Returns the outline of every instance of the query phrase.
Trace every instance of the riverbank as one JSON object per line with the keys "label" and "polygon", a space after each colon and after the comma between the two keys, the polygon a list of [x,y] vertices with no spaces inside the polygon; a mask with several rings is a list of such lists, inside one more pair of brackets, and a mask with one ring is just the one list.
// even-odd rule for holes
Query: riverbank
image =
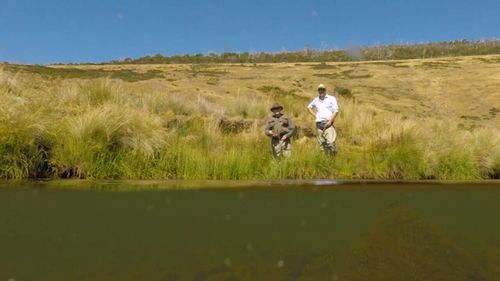
{"label": "riverbank", "polygon": [[401,180],[346,180],[324,179],[295,180],[291,179],[279,180],[111,180],[49,179],[47,180],[0,180],[0,190],[11,191],[27,190],[36,191],[64,190],[79,191],[129,192],[140,191],[166,191],[209,190],[215,191],[230,190],[237,192],[273,190],[278,191],[315,191],[330,190],[340,191],[344,190],[355,191],[368,191],[372,190],[385,191],[403,190],[408,192],[419,191],[446,191],[475,190],[500,191],[500,180],[484,180],[466,181],[448,180],[444,181],[432,180],[415,180],[411,181]]}
{"label": "riverbank", "polygon": [[[0,97],[4,104],[0,110],[0,178],[11,179],[45,178],[116,179],[160,179],[235,180],[332,178],[338,179],[473,180],[496,178],[500,177],[499,88],[498,72],[500,61],[498,56],[483,56],[446,59],[356,63],[232,65],[178,65],[62,66],[52,67],[0,65]],[[337,121],[339,154],[334,158],[325,156],[318,149],[314,136],[313,122],[304,107],[315,95],[314,88],[319,82],[333,88],[341,106],[341,113]],[[292,157],[278,162],[272,159],[268,139],[262,134],[262,126],[273,101],[281,102],[300,130],[293,141]]]}

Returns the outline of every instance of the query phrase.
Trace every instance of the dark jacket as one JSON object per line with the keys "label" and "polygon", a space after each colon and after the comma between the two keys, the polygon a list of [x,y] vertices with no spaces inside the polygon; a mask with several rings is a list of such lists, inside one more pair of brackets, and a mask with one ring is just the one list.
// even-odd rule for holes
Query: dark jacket
{"label": "dark jacket", "polygon": [[[265,130],[265,134],[276,138],[280,138],[286,135],[288,139],[289,138],[293,135],[295,131],[295,127],[292,122],[290,118],[284,115],[279,115],[281,116],[274,116],[267,120]],[[269,133],[270,129],[273,133],[271,134]]]}

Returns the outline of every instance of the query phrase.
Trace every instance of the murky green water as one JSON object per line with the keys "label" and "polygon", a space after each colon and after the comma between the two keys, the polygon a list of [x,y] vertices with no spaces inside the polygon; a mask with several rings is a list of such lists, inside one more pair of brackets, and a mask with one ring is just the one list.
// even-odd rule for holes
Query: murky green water
{"label": "murky green water", "polygon": [[[164,189],[169,186],[189,187],[191,183],[106,183],[66,182],[47,189],[55,184],[16,183],[2,182],[0,186],[0,281],[45,280],[233,280],[500,280],[500,183],[475,184],[342,184],[311,182],[283,182],[265,183],[256,188],[251,184],[210,182],[211,189],[181,190]],[[131,186],[156,190],[129,191]],[[241,186],[237,188],[214,188],[228,184]],[[192,186],[201,187],[203,183],[193,181]],[[70,190],[72,184],[79,189]]]}

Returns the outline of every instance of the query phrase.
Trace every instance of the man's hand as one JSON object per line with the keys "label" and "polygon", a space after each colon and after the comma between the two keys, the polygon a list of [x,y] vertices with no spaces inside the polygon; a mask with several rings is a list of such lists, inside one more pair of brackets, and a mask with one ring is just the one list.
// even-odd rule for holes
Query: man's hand
{"label": "man's hand", "polygon": [[285,134],[283,137],[282,135],[281,141],[284,141],[288,138]]}

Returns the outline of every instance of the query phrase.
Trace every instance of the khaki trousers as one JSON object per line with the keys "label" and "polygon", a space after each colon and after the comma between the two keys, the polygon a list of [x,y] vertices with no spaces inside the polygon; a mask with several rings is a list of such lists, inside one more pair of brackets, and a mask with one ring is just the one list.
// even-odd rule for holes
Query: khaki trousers
{"label": "khaki trousers", "polygon": [[272,143],[271,143],[273,155],[275,158],[279,158],[283,156],[288,158],[291,154],[291,143],[289,139],[283,141],[278,138],[272,138]]}
{"label": "khaki trousers", "polygon": [[317,140],[320,146],[320,149],[328,154],[335,154],[336,152],[336,147],[335,143],[337,135],[336,131],[334,127],[335,126],[330,126],[330,127],[324,130],[317,129]]}

